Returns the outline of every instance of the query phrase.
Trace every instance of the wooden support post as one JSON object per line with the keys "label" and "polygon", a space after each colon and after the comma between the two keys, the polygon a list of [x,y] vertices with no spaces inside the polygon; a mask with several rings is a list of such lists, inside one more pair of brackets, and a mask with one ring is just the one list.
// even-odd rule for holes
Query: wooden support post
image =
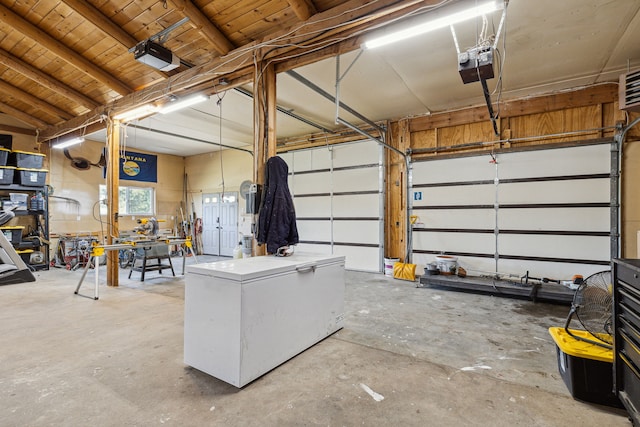
{"label": "wooden support post", "polygon": [[[407,223],[406,219],[408,214],[406,203],[406,192],[407,172],[404,158],[391,150],[386,150],[386,182],[385,215],[385,257],[405,259],[407,255],[405,242],[407,233]],[[403,119],[389,127],[388,133],[391,137],[387,142],[394,147],[404,152],[410,147],[410,139],[409,120]]]}
{"label": "wooden support post", "polygon": [[[264,186],[265,179],[265,167],[267,159],[276,155],[276,76],[275,69],[273,64],[265,65],[259,62],[254,77],[254,157],[253,178],[254,182]],[[264,245],[259,247],[254,244],[254,253],[256,256],[261,255],[265,255],[265,249]]]}
{"label": "wooden support post", "polygon": [[[119,181],[120,147],[120,122],[114,119],[110,124],[108,130],[108,158],[106,175],[107,183],[107,204],[108,208],[107,235],[107,245],[114,244],[114,237],[119,235],[118,217],[119,213]],[[119,285],[119,276],[118,251],[109,251],[107,254],[107,286],[116,287]]]}

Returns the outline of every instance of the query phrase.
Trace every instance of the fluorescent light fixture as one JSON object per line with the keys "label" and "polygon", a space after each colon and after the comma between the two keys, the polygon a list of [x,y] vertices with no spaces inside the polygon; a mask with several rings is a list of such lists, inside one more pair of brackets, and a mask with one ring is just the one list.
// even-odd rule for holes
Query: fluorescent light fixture
{"label": "fluorescent light fixture", "polygon": [[194,96],[169,102],[163,105],[159,110],[160,114],[165,114],[179,110],[196,104],[207,100],[208,98],[207,96],[200,94]]}
{"label": "fluorescent light fixture", "polygon": [[113,117],[114,119],[119,120],[123,122],[129,121],[143,117],[154,113],[158,111],[158,108],[154,105],[150,104],[146,104],[135,108],[118,114]]}
{"label": "fluorescent light fixture", "polygon": [[382,46],[399,41],[458,23],[477,17],[488,14],[504,7],[503,1],[491,1],[468,9],[439,18],[427,21],[408,28],[375,38],[364,43],[363,47],[369,49]]}
{"label": "fluorescent light fixture", "polygon": [[70,139],[53,145],[52,148],[59,149],[63,149],[84,142],[84,137],[77,137]]}

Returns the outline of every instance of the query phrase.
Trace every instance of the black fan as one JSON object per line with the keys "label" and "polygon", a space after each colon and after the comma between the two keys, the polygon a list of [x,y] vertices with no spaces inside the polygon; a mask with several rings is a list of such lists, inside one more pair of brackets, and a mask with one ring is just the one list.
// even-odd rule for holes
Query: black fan
{"label": "black fan", "polygon": [[[611,272],[607,270],[595,273],[587,277],[575,292],[570,311],[565,324],[565,331],[574,338],[607,348],[612,348],[613,341],[612,334],[612,308],[613,302]],[[574,315],[582,326],[594,339],[585,338],[572,333],[569,327]]]}

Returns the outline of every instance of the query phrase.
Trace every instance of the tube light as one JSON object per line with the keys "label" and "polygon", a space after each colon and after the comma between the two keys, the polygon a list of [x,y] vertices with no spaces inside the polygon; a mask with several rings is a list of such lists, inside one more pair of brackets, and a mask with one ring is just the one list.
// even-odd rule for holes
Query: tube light
{"label": "tube light", "polygon": [[84,142],[84,137],[76,137],[71,139],[70,139],[56,144],[52,146],[52,148],[59,149],[63,149]]}
{"label": "tube light", "polygon": [[129,121],[143,117],[154,113],[158,111],[158,109],[155,105],[151,104],[146,104],[135,108],[118,114],[113,117],[114,119],[119,120],[123,122]]}
{"label": "tube light", "polygon": [[160,114],[165,114],[179,110],[196,104],[204,101],[208,99],[208,97],[204,95],[201,94],[179,100],[172,101],[165,104],[159,109]]}
{"label": "tube light", "polygon": [[503,1],[491,1],[465,10],[432,20],[382,36],[375,38],[364,43],[362,47],[369,49],[382,46],[399,41],[458,23],[477,17],[488,14],[504,7]]}

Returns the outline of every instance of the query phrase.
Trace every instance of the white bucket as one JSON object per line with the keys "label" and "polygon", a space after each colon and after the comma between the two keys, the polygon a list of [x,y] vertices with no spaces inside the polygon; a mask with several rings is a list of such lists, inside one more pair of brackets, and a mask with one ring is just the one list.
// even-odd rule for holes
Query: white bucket
{"label": "white bucket", "polygon": [[242,237],[242,258],[248,258],[252,256],[253,238],[254,237],[250,235],[246,236],[247,235],[243,236]]}
{"label": "white bucket", "polygon": [[399,258],[384,258],[384,274],[388,276],[393,276],[393,267],[396,262],[399,262]]}
{"label": "white bucket", "polygon": [[436,256],[436,262],[441,274],[449,275],[456,274],[457,266],[457,262],[458,258],[454,256],[444,255]]}

